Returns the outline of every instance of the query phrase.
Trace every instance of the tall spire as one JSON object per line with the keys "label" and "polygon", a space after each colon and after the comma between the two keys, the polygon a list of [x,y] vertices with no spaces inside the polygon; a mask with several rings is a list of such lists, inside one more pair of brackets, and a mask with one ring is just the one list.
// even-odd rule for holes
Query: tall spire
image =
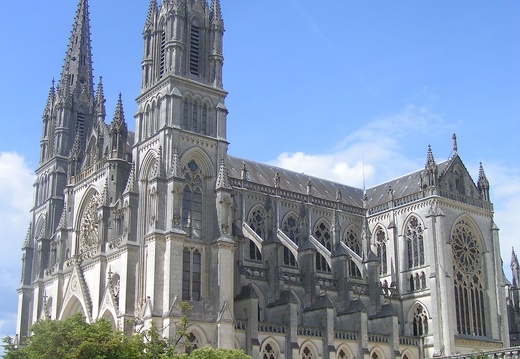
{"label": "tall spire", "polygon": [[73,95],[77,89],[78,93],[86,93],[90,99],[93,93],[93,79],[91,47],[89,22],[88,0],[79,0],[75,18],[67,49],[59,85],[62,90],[70,86],[70,91]]}

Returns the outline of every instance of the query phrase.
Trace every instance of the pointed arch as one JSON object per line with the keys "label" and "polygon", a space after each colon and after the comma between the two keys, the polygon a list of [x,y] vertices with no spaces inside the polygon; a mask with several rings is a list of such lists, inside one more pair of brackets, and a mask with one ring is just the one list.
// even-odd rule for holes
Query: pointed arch
{"label": "pointed arch", "polygon": [[271,337],[266,337],[262,342],[260,346],[260,359],[278,359],[279,356],[281,351],[279,346],[276,340],[275,339]]}
{"label": "pointed arch", "polygon": [[407,268],[410,269],[424,266],[425,264],[424,232],[424,224],[419,216],[412,213],[405,220],[402,232],[405,238],[407,251],[406,250],[407,258]]}
{"label": "pointed arch", "polygon": [[150,176],[153,170],[156,166],[156,162],[158,161],[158,151],[157,153],[154,149],[150,149],[145,155],[142,161],[141,160],[141,165],[139,171],[139,180],[146,180],[150,179]]}
{"label": "pointed arch", "polygon": [[206,152],[202,151],[199,147],[192,147],[185,152],[181,157],[180,163],[182,168],[185,168],[191,161],[195,161],[199,167],[202,173],[206,176],[216,173],[215,167]]}
{"label": "pointed arch", "polygon": [[300,351],[299,356],[300,359],[317,359],[318,357],[318,351],[316,347],[312,341],[308,340],[305,340],[300,347]]}
{"label": "pointed arch", "polygon": [[370,352],[370,359],[385,359],[384,353],[383,352],[380,348],[376,347],[374,347]]}
{"label": "pointed arch", "polygon": [[384,226],[379,224],[375,227],[374,234],[374,243],[376,247],[377,255],[379,257],[380,265],[380,275],[384,275],[388,274],[388,260],[387,245],[387,241],[388,237],[387,232]]}
{"label": "pointed arch", "polygon": [[300,235],[299,220],[299,216],[294,211],[290,211],[283,217],[280,228],[283,233],[292,241],[298,246],[300,245]]}
{"label": "pointed arch", "polygon": [[113,329],[116,330],[118,329],[117,326],[114,314],[108,309],[106,309],[102,315],[99,317],[106,320],[110,323],[111,323]]}
{"label": "pointed arch", "polygon": [[63,307],[63,308],[59,317],[59,320],[63,320],[73,315],[73,314],[80,313],[84,316],[85,320],[88,322],[87,308],[85,306],[79,298],[75,295],[72,295],[68,300]]}
{"label": "pointed arch", "polygon": [[[186,330],[186,333],[188,333],[188,341],[192,344],[196,344],[198,349],[205,346],[208,345],[209,341],[207,336],[203,328],[198,325],[194,324],[190,324]],[[193,347],[192,345],[191,350],[193,350],[197,348]],[[184,349],[188,349],[187,347]]]}
{"label": "pointed arch", "polygon": [[[362,245],[360,231],[356,225],[352,224],[348,226],[343,235],[343,241],[348,248],[349,248],[359,256],[362,257]],[[362,278],[362,270],[355,261],[349,258],[349,276],[356,278]]]}
{"label": "pointed arch", "polygon": [[425,305],[421,301],[416,301],[410,308],[408,312],[407,318],[407,322],[410,327],[410,334],[414,336],[421,336],[428,335],[430,330],[429,329],[430,325],[429,324],[430,315]]}
{"label": "pointed arch", "polygon": [[258,321],[262,321],[265,320],[265,311],[267,307],[267,303],[262,291],[260,289],[256,284],[252,283],[250,283],[251,286],[256,294],[258,298]]}
{"label": "pointed arch", "polygon": [[340,344],[336,350],[337,355],[336,356],[337,359],[350,359],[354,358],[354,354],[353,356],[351,349],[346,345],[344,344]]}
{"label": "pointed arch", "polygon": [[320,218],[316,223],[313,230],[313,235],[328,251],[332,251],[332,243],[331,224],[324,218]]}
{"label": "pointed arch", "polygon": [[450,237],[451,241],[452,258],[454,277],[454,295],[455,303],[457,332],[462,335],[483,336],[487,335],[486,318],[487,297],[485,294],[485,277],[484,257],[485,249],[483,245],[482,235],[472,219],[468,215],[463,215],[456,220],[453,225]]}

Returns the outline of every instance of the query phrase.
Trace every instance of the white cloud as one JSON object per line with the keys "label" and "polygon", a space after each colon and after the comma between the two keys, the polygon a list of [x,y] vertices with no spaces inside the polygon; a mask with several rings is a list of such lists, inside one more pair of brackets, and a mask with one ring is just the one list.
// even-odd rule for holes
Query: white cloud
{"label": "white cloud", "polygon": [[[3,249],[0,253],[0,263],[2,263],[2,270],[8,270],[14,265],[19,266],[20,248],[27,231],[30,215],[29,211],[31,207],[33,196],[33,189],[32,185],[34,181],[33,171],[27,167],[23,157],[13,152],[0,152],[0,159],[0,203],[0,226],[3,238],[2,245]],[[19,256],[13,255],[19,252]]]}
{"label": "white cloud", "polygon": [[25,237],[30,219],[30,208],[32,203],[34,174],[32,170],[28,168],[23,157],[13,152],[0,152],[0,224],[2,249],[0,253],[0,287],[2,294],[0,301],[0,332],[10,336],[14,335],[16,324],[17,296],[16,289],[19,284],[21,259],[21,246]]}
{"label": "white cloud", "polygon": [[270,163],[277,166],[358,187],[363,187],[363,176],[368,186],[374,185],[418,169],[426,157],[426,147],[424,154],[416,158],[412,158],[404,152],[402,141],[413,134],[428,133],[446,127],[439,116],[434,114],[425,108],[413,105],[409,105],[397,114],[375,120],[344,138],[335,148],[335,152],[324,154],[307,154],[303,152],[283,153]]}
{"label": "white cloud", "polygon": [[517,224],[520,219],[520,168],[512,166],[508,166],[486,161],[485,166],[486,175],[490,183],[491,199],[494,204],[495,215],[494,219],[499,229],[501,254],[504,262],[504,271],[507,277],[511,279],[510,263],[512,246],[518,255],[520,252],[520,243],[517,228]]}

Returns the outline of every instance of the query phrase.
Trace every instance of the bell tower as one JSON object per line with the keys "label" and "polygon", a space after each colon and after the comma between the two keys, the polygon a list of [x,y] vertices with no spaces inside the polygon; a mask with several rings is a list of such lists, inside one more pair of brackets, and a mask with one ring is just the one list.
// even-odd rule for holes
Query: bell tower
{"label": "bell tower", "polygon": [[[216,183],[222,159],[227,157],[226,123],[227,111],[225,104],[226,93],[223,88],[222,79],[223,56],[222,47],[224,28],[219,0],[162,0],[160,6],[156,0],[151,0],[143,29],[143,57],[141,63],[141,87],[137,102],[133,156],[139,188],[139,208],[137,237],[141,244],[141,256],[149,258],[141,268],[137,286],[138,300],[145,304],[149,297],[156,311],[169,310],[174,300],[171,293],[175,293],[184,300],[191,301],[195,308],[206,311],[201,307],[205,301],[212,300],[212,283],[218,269],[204,253],[219,256],[211,245],[217,238],[218,220],[215,205],[217,200]],[[164,250],[170,252],[169,258],[182,258],[184,267],[176,263],[168,264],[160,258]],[[155,283],[167,283],[168,291],[162,291]],[[220,310],[224,304],[215,301],[214,307]],[[171,273],[163,279],[156,273]],[[187,273],[174,272],[183,267]],[[164,192],[167,196],[157,196]]]}

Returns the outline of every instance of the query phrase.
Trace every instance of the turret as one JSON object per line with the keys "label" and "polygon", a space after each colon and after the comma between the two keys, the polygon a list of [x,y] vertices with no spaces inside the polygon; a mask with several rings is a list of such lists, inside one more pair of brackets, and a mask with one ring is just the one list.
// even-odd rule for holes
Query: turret
{"label": "turret", "polygon": [[430,145],[428,145],[427,157],[424,171],[422,173],[422,189],[425,189],[429,187],[438,187],[438,172],[436,163],[433,155],[432,150]]}
{"label": "turret", "polygon": [[119,98],[116,107],[113,119],[110,125],[109,130],[110,142],[109,157],[112,158],[124,159],[125,149],[128,133],[126,121],[125,121],[121,94],[119,94]]}
{"label": "turret", "polygon": [[479,192],[481,196],[484,201],[490,201],[489,190],[490,189],[489,182],[486,176],[483,168],[482,163],[480,163],[479,170],[479,174],[477,183],[477,187]]}

